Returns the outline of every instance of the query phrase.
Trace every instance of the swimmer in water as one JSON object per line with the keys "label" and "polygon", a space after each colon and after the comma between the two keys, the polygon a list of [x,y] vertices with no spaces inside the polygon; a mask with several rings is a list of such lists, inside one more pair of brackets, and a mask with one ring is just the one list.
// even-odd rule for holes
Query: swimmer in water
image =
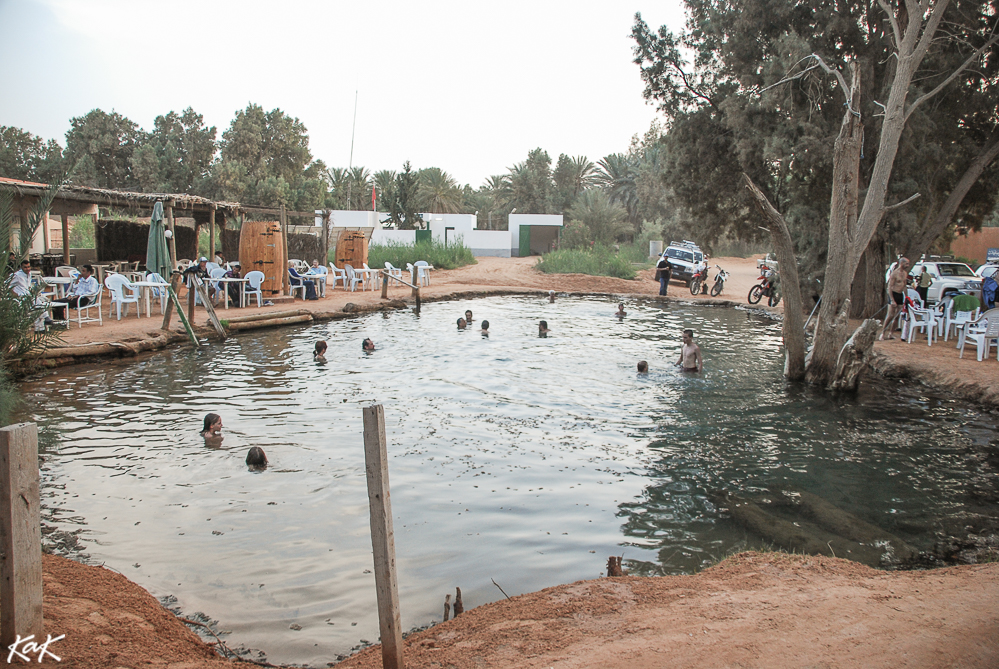
{"label": "swimmer in water", "polygon": [[467,325],[467,323],[465,319],[460,317],[457,320],[457,329],[460,330],[465,330]]}
{"label": "swimmer in water", "polygon": [[637,363],[637,369],[638,373],[644,374],[648,373],[648,365],[647,361],[642,360]]}
{"label": "swimmer in water", "polygon": [[369,338],[365,338],[362,343],[362,349],[367,352],[375,351],[375,345],[373,341]]}
{"label": "swimmer in water", "polygon": [[539,324],[539,337],[547,337],[547,335],[550,331],[546,320],[541,320]]}
{"label": "swimmer in water", "polygon": [[314,361],[323,363],[326,362],[325,354],[327,350],[328,346],[326,341],[321,340],[316,342],[314,351],[313,353],[314,357]]}
{"label": "swimmer in water", "polygon": [[481,323],[481,334],[485,337],[489,337],[489,321],[484,319]]}
{"label": "swimmer in water", "polygon": [[618,306],[618,310],[615,314],[615,316],[621,318],[627,315],[627,313],[624,308],[624,303],[619,303]]}
{"label": "swimmer in water", "polygon": [[252,469],[265,469],[268,463],[267,458],[262,448],[255,446],[249,449],[249,451],[246,457],[246,464]]}
{"label": "swimmer in water", "polygon": [[209,413],[205,416],[203,429],[200,433],[205,441],[206,445],[212,446],[216,446],[220,445],[224,438],[221,434],[222,424],[222,420],[220,415],[213,413]]}

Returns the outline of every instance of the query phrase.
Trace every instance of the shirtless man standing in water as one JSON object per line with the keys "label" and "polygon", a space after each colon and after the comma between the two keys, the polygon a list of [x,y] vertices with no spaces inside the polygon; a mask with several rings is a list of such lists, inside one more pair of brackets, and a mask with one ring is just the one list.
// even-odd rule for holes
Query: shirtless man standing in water
{"label": "shirtless man standing in water", "polygon": [[895,269],[890,275],[888,283],[888,290],[891,296],[888,312],[879,340],[895,339],[891,332],[894,327],[895,319],[901,310],[904,303],[907,283],[908,283],[910,262],[907,258],[901,257]]}
{"label": "shirtless man standing in water", "polygon": [[674,364],[681,367],[681,371],[686,372],[701,372],[703,363],[701,353],[699,348],[693,341],[693,331],[690,329],[684,329],[682,336],[682,345],[679,360]]}

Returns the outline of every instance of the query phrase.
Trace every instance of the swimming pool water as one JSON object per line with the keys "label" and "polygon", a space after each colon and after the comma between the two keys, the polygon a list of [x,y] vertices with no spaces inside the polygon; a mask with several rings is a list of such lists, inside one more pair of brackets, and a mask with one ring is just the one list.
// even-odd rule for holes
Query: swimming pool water
{"label": "swimming pool water", "polygon": [[[858,395],[836,396],[783,381],[779,323],[743,310],[631,302],[625,319],[615,319],[616,300],[594,298],[559,299],[499,297],[456,303],[428,303],[422,309],[243,335],[193,351],[182,347],[98,369],[67,368],[25,384],[26,418],[40,423],[44,540],[53,550],[112,567],[190,615],[201,613],[226,633],[227,645],[261,650],[270,662],[320,665],[378,635],[363,461],[362,406],[384,404],[402,617],[406,629],[441,619],[444,595],[461,586],[466,609],[502,597],[491,578],[512,595],[602,574],[609,555],[622,555],[633,572],[650,574],[692,572],[736,550],[761,546],[765,541],[734,522],[718,499],[729,491],[750,497],[779,484],[803,488],[925,550],[939,528],[958,522],[982,494],[994,494],[995,466],[975,455],[997,437],[993,417],[917,388],[887,382],[868,384]],[[705,356],[704,374],[682,374],[674,369],[683,327],[692,327]],[[219,448],[208,448],[198,434],[206,412],[222,414],[226,439]],[[249,472],[243,460],[251,445],[264,448],[271,464],[264,472]],[[474,328],[457,332],[454,321],[467,307],[475,311]],[[317,339],[329,341],[326,365],[313,362],[311,352]],[[546,339],[536,336],[541,318],[553,330]],[[375,353],[361,352],[364,336],[377,342]],[[478,333],[483,317],[492,323],[488,339]],[[640,359],[649,360],[649,375],[635,373]]]}

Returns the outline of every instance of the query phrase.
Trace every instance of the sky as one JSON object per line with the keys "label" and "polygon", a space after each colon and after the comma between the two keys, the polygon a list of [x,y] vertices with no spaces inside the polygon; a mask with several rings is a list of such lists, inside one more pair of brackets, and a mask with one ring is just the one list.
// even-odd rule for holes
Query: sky
{"label": "sky", "polygon": [[[370,170],[399,170],[407,159],[416,169],[439,166],[461,183],[479,187],[489,175],[502,173],[540,146],[556,161],[560,153],[597,160],[610,153],[626,151],[632,135],[644,133],[658,114],[643,98],[639,69],[632,61],[630,30],[636,10],[654,29],[665,23],[676,31],[684,24],[680,0],[635,5],[585,0],[488,3],[444,0],[433,1],[245,0],[0,0],[0,125],[14,126],[64,145],[71,119],[97,108],[117,111],[149,131],[156,116],[193,107],[221,135],[237,112],[253,102],[268,110],[279,108],[302,121],[309,132],[311,153],[332,167],[362,165]],[[356,128],[351,136],[356,97]]]}

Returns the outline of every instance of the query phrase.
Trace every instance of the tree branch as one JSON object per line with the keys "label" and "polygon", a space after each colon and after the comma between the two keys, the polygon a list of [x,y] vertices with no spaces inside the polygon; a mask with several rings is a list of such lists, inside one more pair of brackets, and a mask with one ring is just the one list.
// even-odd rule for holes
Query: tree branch
{"label": "tree branch", "polygon": [[[917,62],[921,61],[933,40],[950,0],[939,0],[933,8],[929,18],[917,45],[913,50],[913,55],[917,60]],[[918,17],[910,16],[910,23],[917,21],[921,25],[923,16],[927,10],[929,5],[929,0],[922,0]]]}
{"label": "tree branch", "polygon": [[906,121],[916,108],[925,101],[938,93],[956,78],[987,49],[999,40],[999,34],[994,34],[989,40],[969,56],[969,58],[963,63],[942,82],[932,90],[921,96],[914,101],[906,112],[904,117]]}
{"label": "tree branch", "polygon": [[760,90],[760,94],[765,92],[784,83],[801,78],[810,71],[819,67],[819,64],[813,64],[797,74],[789,76],[775,83]]}
{"label": "tree branch", "polygon": [[907,199],[895,204],[886,206],[883,208],[883,212],[886,213],[902,207],[907,204],[921,197],[921,193],[915,193]]}
{"label": "tree branch", "polygon": [[896,50],[899,48],[902,39],[900,29],[898,23],[894,14],[890,7],[885,0],[877,0],[879,5],[888,17],[895,38]]}

